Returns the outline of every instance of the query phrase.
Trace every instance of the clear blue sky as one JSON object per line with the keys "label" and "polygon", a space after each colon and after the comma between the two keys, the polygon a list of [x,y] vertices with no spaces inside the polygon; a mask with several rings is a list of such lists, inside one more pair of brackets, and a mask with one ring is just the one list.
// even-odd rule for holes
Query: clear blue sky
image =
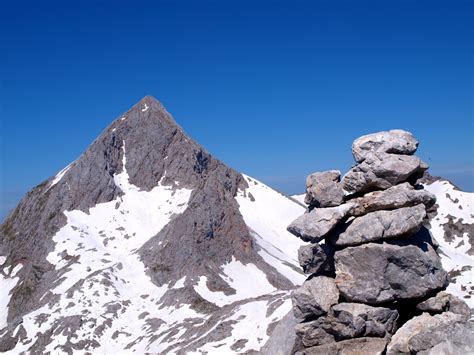
{"label": "clear blue sky", "polygon": [[0,12],[0,130],[0,218],[13,206],[24,193],[78,157],[110,121],[145,95],[153,95],[161,101],[190,135],[227,164],[287,193],[303,192],[305,175],[315,171],[329,169],[347,170],[353,162],[350,150],[351,142],[362,134],[385,129],[402,128],[413,132],[422,143],[418,154],[431,165],[431,173],[449,178],[466,190],[474,191],[473,105],[474,101],[474,1],[451,0],[403,1],[176,1],[18,1],[2,1]]}

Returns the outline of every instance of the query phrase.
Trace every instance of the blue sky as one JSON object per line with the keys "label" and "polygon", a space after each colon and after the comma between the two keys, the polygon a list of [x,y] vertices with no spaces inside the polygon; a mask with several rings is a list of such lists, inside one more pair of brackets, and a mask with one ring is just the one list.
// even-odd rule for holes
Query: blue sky
{"label": "blue sky", "polygon": [[145,95],[153,95],[162,102],[189,134],[225,163],[287,193],[303,192],[305,175],[315,171],[335,168],[346,171],[353,162],[350,150],[351,142],[360,135],[384,129],[402,128],[413,132],[422,141],[418,154],[430,164],[432,173],[449,178],[465,190],[474,191],[474,87],[474,1],[429,1],[206,1],[18,1],[2,2],[0,14],[0,42],[2,47],[0,59],[0,218],[13,207],[24,193],[78,157],[110,121]]}

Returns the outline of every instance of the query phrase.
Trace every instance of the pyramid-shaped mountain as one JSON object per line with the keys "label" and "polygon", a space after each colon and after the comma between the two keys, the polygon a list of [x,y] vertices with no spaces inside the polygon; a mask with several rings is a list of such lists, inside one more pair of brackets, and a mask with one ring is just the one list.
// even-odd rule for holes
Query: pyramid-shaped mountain
{"label": "pyramid-shaped mountain", "polygon": [[121,352],[186,353],[199,352],[218,353],[258,351],[265,343],[273,327],[291,308],[290,291],[305,279],[298,265],[297,252],[301,242],[286,231],[286,226],[304,211],[304,207],[261,183],[226,166],[189,137],[159,102],[147,96],[111,123],[80,157],[58,173],[29,192],[0,227],[0,352]]}

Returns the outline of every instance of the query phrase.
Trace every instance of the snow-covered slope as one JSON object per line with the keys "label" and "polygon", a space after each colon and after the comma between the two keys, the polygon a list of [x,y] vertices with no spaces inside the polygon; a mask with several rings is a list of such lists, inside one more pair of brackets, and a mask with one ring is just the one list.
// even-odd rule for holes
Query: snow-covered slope
{"label": "snow-covered slope", "polygon": [[449,271],[451,278],[451,282],[447,290],[461,298],[472,308],[474,308],[474,193],[463,192],[455,188],[450,182],[443,180],[438,180],[424,186],[437,197],[437,208],[436,213],[430,219],[430,230],[440,246],[442,262],[445,269]]}

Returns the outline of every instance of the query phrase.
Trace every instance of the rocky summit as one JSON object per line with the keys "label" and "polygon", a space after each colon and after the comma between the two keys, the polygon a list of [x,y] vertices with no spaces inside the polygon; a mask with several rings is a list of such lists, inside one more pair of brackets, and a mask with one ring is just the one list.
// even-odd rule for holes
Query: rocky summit
{"label": "rocky summit", "polygon": [[371,134],[355,140],[351,149],[357,164],[340,180],[338,171],[318,172],[308,176],[305,202],[309,205],[307,212],[292,222],[287,230],[309,244],[302,246],[299,252],[299,262],[308,278],[293,294],[292,299],[296,325],[293,351],[299,354],[398,354],[405,353],[442,354],[461,354],[474,352],[474,325],[469,320],[472,311],[464,301],[445,291],[451,279],[444,269],[438,251],[439,245],[429,232],[429,217],[436,208],[436,197],[417,182],[429,166],[415,155],[419,143],[410,132],[399,130]]}
{"label": "rocky summit", "polygon": [[298,249],[303,243],[286,231],[286,226],[304,211],[304,207],[261,183],[226,166],[189,137],[155,98],[146,97],[115,119],[79,158],[55,175],[31,190],[0,226],[0,352],[13,353],[147,353],[175,354],[255,352],[262,348],[276,324],[291,308],[290,292],[306,278],[298,266]]}

